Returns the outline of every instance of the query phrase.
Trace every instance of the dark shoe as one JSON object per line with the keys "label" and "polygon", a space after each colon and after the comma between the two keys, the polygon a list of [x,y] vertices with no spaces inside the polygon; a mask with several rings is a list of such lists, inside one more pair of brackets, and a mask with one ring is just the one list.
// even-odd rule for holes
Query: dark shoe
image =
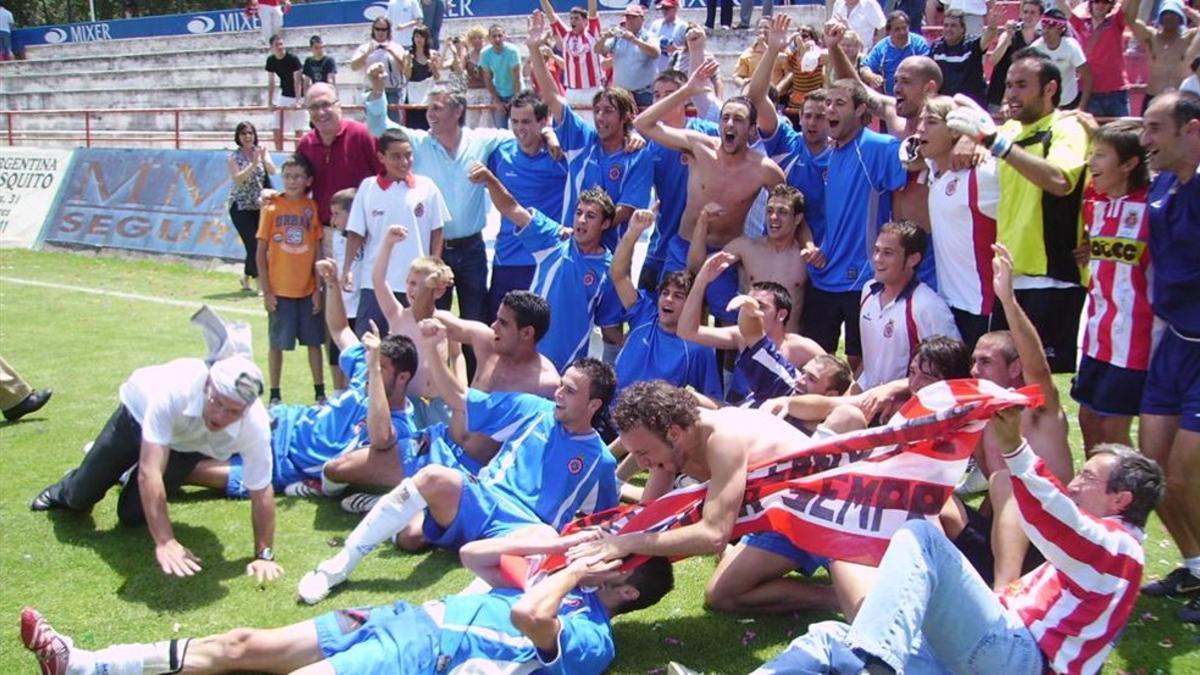
{"label": "dark shoe", "polygon": [[1193,595],[1200,592],[1200,579],[1193,575],[1187,567],[1179,567],[1163,578],[1144,586],[1141,590],[1142,594],[1151,597],[1177,597]]}
{"label": "dark shoe", "polygon": [[43,407],[49,400],[53,393],[51,389],[46,389],[33,392],[17,405],[2,412],[5,419],[11,422],[15,422],[25,415],[35,412]]}
{"label": "dark shoe", "polygon": [[1179,610],[1177,617],[1180,621],[1190,623],[1200,623],[1200,595],[1197,595],[1188,602],[1183,609]]}
{"label": "dark shoe", "polygon": [[57,509],[67,509],[66,505],[54,499],[51,495],[51,487],[47,487],[36,496],[30,503],[30,511],[39,512]]}

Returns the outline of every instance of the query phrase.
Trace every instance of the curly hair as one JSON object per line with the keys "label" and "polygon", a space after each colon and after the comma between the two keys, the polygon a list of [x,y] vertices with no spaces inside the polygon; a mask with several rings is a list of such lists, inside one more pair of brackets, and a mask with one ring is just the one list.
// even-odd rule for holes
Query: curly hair
{"label": "curly hair", "polygon": [[685,428],[693,426],[699,420],[699,406],[693,395],[686,389],[672,385],[662,380],[650,380],[636,383],[626,388],[619,396],[612,415],[619,431],[625,432],[639,425],[667,443],[667,430],[673,425]]}

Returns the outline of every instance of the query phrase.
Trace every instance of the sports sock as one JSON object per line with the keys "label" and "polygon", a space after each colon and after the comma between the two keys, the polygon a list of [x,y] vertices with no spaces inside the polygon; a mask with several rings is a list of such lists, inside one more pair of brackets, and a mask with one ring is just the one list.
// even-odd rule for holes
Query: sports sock
{"label": "sports sock", "polygon": [[1200,578],[1200,556],[1190,558],[1186,558],[1183,560],[1184,566],[1188,568],[1188,569],[1194,577]]}
{"label": "sports sock", "polygon": [[346,539],[344,546],[338,554],[319,565],[323,571],[348,575],[366,555],[380,543],[395,535],[426,507],[426,501],[418,491],[410,478],[405,478],[399,486],[381,498]]}
{"label": "sports sock", "polygon": [[[84,673],[102,672],[111,675],[159,675],[177,673],[182,669],[183,661],[190,639],[182,639],[151,643],[116,645],[94,652],[87,652],[83,650],[72,650],[69,675],[80,675]],[[76,670],[77,665],[85,667],[81,670]]]}
{"label": "sports sock", "polygon": [[281,388],[270,388],[269,395],[269,401],[281,400]]}
{"label": "sports sock", "polygon": [[324,496],[336,496],[345,491],[349,484],[335,481],[331,479],[322,470],[321,477],[321,485]]}
{"label": "sports sock", "polygon": [[322,382],[321,384],[314,384],[314,398],[318,400],[326,396],[325,390],[325,386]]}
{"label": "sports sock", "polygon": [[607,364],[613,365],[620,351],[621,347],[618,345],[605,342],[602,348],[602,361]]}

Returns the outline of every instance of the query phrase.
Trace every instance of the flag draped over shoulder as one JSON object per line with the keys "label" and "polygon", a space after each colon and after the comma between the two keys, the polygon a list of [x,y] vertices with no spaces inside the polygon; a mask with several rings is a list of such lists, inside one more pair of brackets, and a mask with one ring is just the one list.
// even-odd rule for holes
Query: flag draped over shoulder
{"label": "flag draped over shoulder", "polygon": [[[819,556],[877,566],[892,534],[910,518],[936,519],[963,471],[987,421],[999,410],[1015,406],[1037,407],[1043,400],[1036,385],[1015,392],[981,379],[943,381],[927,386],[902,407],[887,425],[822,439],[794,453],[749,469],[745,494],[730,540],[755,532],[772,531],[783,534],[798,547]],[[675,490],[648,504],[626,505],[578,519],[565,528],[564,535],[588,527],[599,527],[611,534],[659,532],[699,522],[707,492],[707,482]],[[541,563],[540,572],[552,571],[564,565],[562,556],[552,556]],[[645,557],[626,560],[627,570],[644,561]]]}

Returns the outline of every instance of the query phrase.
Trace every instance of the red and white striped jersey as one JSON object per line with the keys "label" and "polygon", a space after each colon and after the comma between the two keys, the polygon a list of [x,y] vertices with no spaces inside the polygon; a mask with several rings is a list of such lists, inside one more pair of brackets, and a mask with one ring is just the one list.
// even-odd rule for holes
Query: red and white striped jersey
{"label": "red and white striped jersey", "polygon": [[1086,355],[1098,361],[1133,370],[1147,370],[1155,337],[1155,318],[1150,299],[1151,260],[1149,246],[1148,189],[1144,188],[1112,200],[1089,185],[1084,193],[1083,218],[1090,237],[1090,273],[1088,313],[1083,346]]}
{"label": "red and white striped jersey", "polygon": [[1131,614],[1139,590],[1144,564],[1143,531],[1117,518],[1099,518],[1082,511],[1069,497],[1042,461],[1026,443],[1013,456],[1006,458],[1023,528],[1031,543],[1045,556],[1046,562],[1011,584],[1000,595],[1001,603],[1020,617],[1038,643],[1050,669],[1058,673],[1098,673]]}
{"label": "red and white striped jersey", "polygon": [[594,48],[600,37],[600,23],[598,18],[590,18],[584,33],[576,33],[560,22],[551,23],[552,29],[563,45],[563,55],[566,62],[565,85],[567,89],[585,89],[603,86],[603,73],[601,65],[601,57],[595,53]]}

